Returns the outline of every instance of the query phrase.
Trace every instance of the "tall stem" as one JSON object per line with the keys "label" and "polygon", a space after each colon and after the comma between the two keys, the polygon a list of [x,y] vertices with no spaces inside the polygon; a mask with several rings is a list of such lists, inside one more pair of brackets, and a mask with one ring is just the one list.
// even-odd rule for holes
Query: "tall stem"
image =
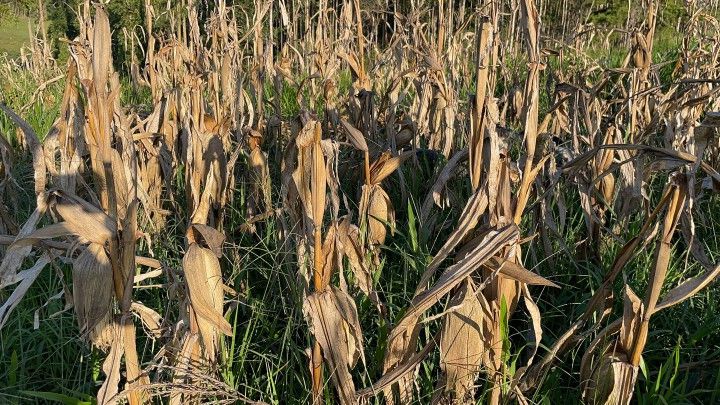
{"label": "tall stem", "polygon": [[370,176],[369,152],[365,150],[364,155],[364,162],[365,180],[365,184],[369,186],[371,181]]}
{"label": "tall stem", "polygon": [[[324,256],[322,242],[322,221],[325,205],[326,169],[321,144],[322,133],[321,132],[321,125],[318,121],[315,126],[314,141],[312,148],[312,156],[311,183],[313,218],[314,234],[314,294],[322,294],[328,282],[324,276],[323,261]],[[312,353],[313,402],[318,405],[322,401],[323,369],[323,362],[321,346],[316,338]]]}
{"label": "tall stem", "polygon": [[644,311],[641,324],[639,325],[630,359],[633,366],[639,365],[642,352],[646,343],[649,329],[649,322],[652,314],[655,310],[659,297],[661,289],[666,277],[671,251],[671,240],[679,218],[680,212],[684,205],[685,197],[680,187],[674,187],[672,196],[664,222],[663,229],[663,233],[658,243],[655,261],[654,269],[650,276],[649,284],[644,301]]}
{"label": "tall stem", "polygon": [[[322,382],[323,366],[322,351],[319,343],[316,338],[312,353],[312,357],[313,397],[313,404],[319,404],[322,399]],[[321,227],[316,227],[314,231],[314,286],[316,293],[322,293],[325,288],[323,281],[323,261],[322,242]]]}

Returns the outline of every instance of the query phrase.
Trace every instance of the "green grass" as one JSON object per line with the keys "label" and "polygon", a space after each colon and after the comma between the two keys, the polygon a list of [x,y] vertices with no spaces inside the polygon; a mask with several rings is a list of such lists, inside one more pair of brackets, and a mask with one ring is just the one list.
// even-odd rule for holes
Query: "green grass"
{"label": "green grass", "polygon": [[20,48],[25,45],[28,45],[30,40],[28,32],[28,26],[29,18],[8,15],[0,19],[0,54],[7,53],[9,57],[16,57],[20,55]]}

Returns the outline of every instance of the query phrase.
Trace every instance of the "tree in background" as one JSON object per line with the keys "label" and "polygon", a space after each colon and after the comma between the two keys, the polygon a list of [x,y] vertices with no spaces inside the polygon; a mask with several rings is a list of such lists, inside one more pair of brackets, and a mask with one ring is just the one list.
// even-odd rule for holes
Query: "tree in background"
{"label": "tree in background", "polygon": [[37,4],[35,0],[0,0],[0,19],[5,18],[21,15],[28,15],[33,14],[36,10]]}

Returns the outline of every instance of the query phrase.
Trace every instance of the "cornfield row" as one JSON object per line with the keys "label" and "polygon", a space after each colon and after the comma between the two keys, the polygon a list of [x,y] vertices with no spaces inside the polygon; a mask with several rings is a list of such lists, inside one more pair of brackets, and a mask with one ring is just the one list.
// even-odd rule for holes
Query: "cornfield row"
{"label": "cornfield row", "polygon": [[[270,237],[277,243],[281,269],[294,283],[287,291],[306,319],[308,398],[285,398],[282,402],[353,403],[381,400],[391,405],[417,401],[417,378],[423,364],[436,361],[432,403],[474,403],[481,394],[488,403],[527,403],[551,370],[570,352],[580,350],[581,401],[593,404],[628,404],[632,399],[654,315],[695,295],[720,275],[695,227],[705,214],[697,208],[719,190],[720,63],[720,22],[692,1],[678,27],[684,34],[670,83],[662,83],[652,54],[660,4],[649,0],[636,27],[612,33],[581,26],[563,42],[546,39],[535,1],[412,1],[408,11],[357,0],[257,1],[251,9],[186,0],[159,10],[145,0],[145,26],[113,33],[104,5],[85,2],[76,10],[81,33],[67,42],[70,57],[64,65],[53,57],[47,38],[40,34],[20,59],[3,65],[3,76],[29,75],[38,87],[24,105],[0,106],[18,132],[0,135],[0,327],[4,326],[42,272],[70,270],[63,298],[74,310],[80,336],[102,355],[103,382],[96,392],[98,403],[254,402],[222,376],[223,350],[236,335],[237,292],[228,279],[242,261],[227,258],[229,240]],[[586,301],[554,341],[543,340],[543,316],[536,294],[563,295],[563,287],[533,264],[554,259],[556,249],[572,249],[577,259],[601,265],[607,239],[621,240],[621,247]],[[381,281],[395,233],[407,231],[413,243],[437,236],[439,248],[417,247],[428,251],[416,267],[401,307],[388,305]],[[22,118],[52,85],[65,86],[50,130],[40,134]],[[16,163],[25,156],[32,161],[34,212],[18,224]],[[654,251],[645,291],[632,291],[623,274],[642,250]],[[685,247],[683,260],[697,262],[703,271],[679,281],[667,278],[675,242]],[[594,48],[611,44],[627,48],[620,66],[605,68],[591,55]],[[530,331],[513,342],[524,347],[514,362],[509,360],[508,322],[522,317]],[[581,211],[585,233],[577,246],[564,246],[570,211]],[[177,223],[184,238],[167,259],[153,252]],[[122,43],[130,61],[127,78],[113,68],[112,40]],[[149,103],[141,107],[122,100],[127,89],[148,92]],[[431,173],[421,195],[412,195],[411,185],[429,164]],[[141,302],[141,289],[162,288],[165,302]],[[642,225],[626,239],[629,225],[639,217]],[[162,16],[170,27],[159,32],[153,25]],[[383,328],[362,328],[368,317]],[[288,117],[287,98],[299,108]]]}

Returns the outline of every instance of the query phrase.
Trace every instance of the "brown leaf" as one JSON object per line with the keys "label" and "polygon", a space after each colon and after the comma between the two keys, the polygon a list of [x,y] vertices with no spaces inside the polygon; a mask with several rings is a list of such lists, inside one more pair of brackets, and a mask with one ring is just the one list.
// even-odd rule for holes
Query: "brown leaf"
{"label": "brown leaf", "polygon": [[93,71],[93,78],[96,84],[104,86],[108,79],[108,70],[112,63],[111,48],[111,35],[108,17],[103,7],[97,5],[95,15],[95,19],[93,29],[92,47],[93,51],[92,63]]}
{"label": "brown leaf", "polygon": [[588,404],[617,405],[624,405],[629,404],[633,394],[634,386],[638,373],[638,366],[633,367],[628,361],[627,357],[624,353],[612,351],[612,346],[608,346],[599,360],[599,364],[595,367],[592,373],[586,381],[581,375],[581,380],[588,382],[583,391],[583,398]]}
{"label": "brown leaf", "polygon": [[720,265],[716,265],[715,267],[698,276],[688,279],[678,286],[667,292],[663,298],[654,309],[653,313],[677,304],[689,298],[707,286],[720,276]]}
{"label": "brown leaf", "polygon": [[[390,218],[389,212],[393,209],[389,197],[379,185],[373,185],[369,187],[368,218],[368,243],[375,245],[380,245],[384,244],[387,232],[385,223],[389,222]],[[369,186],[363,186],[364,189]]]}
{"label": "brown leaf", "polygon": [[321,144],[321,124],[317,121],[315,125],[314,140],[312,147],[311,185],[312,210],[314,224],[317,228],[321,226],[326,203],[326,194],[327,176],[325,162]]}
{"label": "brown leaf", "polygon": [[222,257],[222,250],[225,239],[225,235],[214,228],[204,224],[193,224],[189,227],[192,232],[188,233],[190,244],[195,243],[202,246],[205,246],[211,250],[218,258]]}
{"label": "brown leaf", "polygon": [[40,257],[32,267],[17,274],[17,279],[20,283],[0,307],[0,329],[2,328],[9,318],[10,314],[27,292],[40,273],[50,261],[49,255],[46,253]]}
{"label": "brown leaf", "polygon": [[467,278],[457,289],[448,306],[452,310],[445,316],[439,345],[440,349],[440,366],[444,373],[444,390],[447,396],[453,399],[453,403],[473,403],[476,379],[480,370],[485,345],[483,333],[483,312],[477,297],[475,286],[471,278]]}
{"label": "brown leaf", "polygon": [[110,238],[115,236],[117,231],[117,227],[114,221],[100,209],[78,197],[63,192],[57,191],[54,194],[56,198],[56,202],[53,207],[66,223],[68,227],[72,232],[85,240],[102,245],[106,243]]}
{"label": "brown leaf", "polygon": [[322,247],[323,259],[323,278],[322,285],[326,286],[330,284],[333,273],[336,268],[337,250],[336,225],[334,224],[328,228]]}
{"label": "brown leaf", "polygon": [[162,316],[154,310],[139,302],[132,302],[130,309],[139,316],[146,329],[156,338],[161,337],[163,332],[162,321]]}
{"label": "brown leaf", "polygon": [[83,250],[73,263],[73,292],[74,306],[78,321],[80,333],[85,336],[96,346],[103,348],[109,346],[112,342],[112,332],[110,328],[113,291],[113,277],[110,259],[102,245],[92,243]]}
{"label": "brown leaf", "polygon": [[112,343],[110,346],[110,350],[102,365],[103,373],[107,376],[99,390],[97,396],[98,404],[102,405],[115,403],[115,397],[118,393],[118,388],[120,384],[121,374],[120,368],[122,359],[124,352],[124,346],[121,333],[118,326],[113,323],[111,327],[112,337]]}
{"label": "brown leaf", "polygon": [[372,275],[366,265],[359,241],[359,229],[354,225],[350,224],[349,220],[346,217],[340,224],[338,228],[339,248],[344,256],[347,257],[350,267],[353,272],[356,284],[375,304],[377,306],[379,313],[384,314],[385,308],[373,286],[373,282]]}
{"label": "brown leaf", "polygon": [[497,231],[491,231],[486,235],[485,240],[474,249],[464,258],[457,263],[447,268],[432,287],[415,297],[410,308],[390,334],[389,340],[393,340],[407,329],[419,316],[436,303],[451,290],[460,283],[469,275],[493,256],[501,249],[514,241],[518,235],[518,228],[511,224]]}
{"label": "brown leaf", "polygon": [[[458,223],[451,234],[440,249],[435,255],[423,274],[416,290],[416,294],[425,289],[427,284],[441,264],[462,240],[466,238],[475,228],[480,218],[487,208],[488,204],[487,194],[479,188],[471,197],[466,204],[462,212]],[[482,235],[478,240],[478,244],[483,238]],[[459,254],[460,258],[465,255]],[[476,243],[473,247],[477,247]]]}
{"label": "brown leaf", "polygon": [[642,302],[627,284],[624,289],[624,301],[622,321],[619,334],[619,343],[621,348],[626,352],[630,352],[634,346],[636,332],[642,319],[644,308]]}
{"label": "brown leaf", "polygon": [[541,276],[526,269],[521,265],[509,260],[494,256],[484,265],[494,271],[499,269],[499,274],[528,285],[539,285],[560,288],[558,285],[548,280]]}
{"label": "brown leaf", "polygon": [[433,205],[433,203],[441,207],[441,194],[443,190],[455,171],[464,160],[468,158],[468,149],[464,148],[453,155],[438,175],[421,207],[421,216],[420,214],[421,223],[425,223],[429,216]]}
{"label": "brown leaf", "polygon": [[[25,237],[18,239],[10,246],[14,248],[20,248],[34,245],[45,240],[59,237],[76,235],[75,231],[68,222],[59,222],[59,223],[48,225],[33,232]],[[86,242],[88,240],[82,239]]]}
{"label": "brown leaf", "polygon": [[189,247],[183,259],[183,269],[188,289],[191,307],[196,312],[206,358],[210,360],[214,359],[218,349],[219,332],[231,337],[233,332],[232,327],[223,315],[223,285],[220,264],[217,257],[210,250],[193,243]]}
{"label": "brown leaf", "polygon": [[381,157],[372,164],[370,169],[371,173],[370,183],[374,185],[380,184],[380,183],[397,169],[403,161],[415,153],[416,152],[410,151],[401,153],[399,156],[389,157],[391,156],[388,152],[384,152]]}
{"label": "brown leaf", "polygon": [[[396,382],[405,380],[408,375],[427,357],[440,339],[440,333],[437,333],[420,351],[408,357],[405,361],[399,362],[390,370],[385,372],[381,378],[369,387],[357,392],[357,397],[364,397],[384,392],[386,396],[386,401],[391,401],[393,397],[389,397],[390,390],[390,386]],[[404,394],[406,398],[411,394],[412,386],[412,381],[410,381],[410,386],[400,393]]]}
{"label": "brown leaf", "polygon": [[[12,245],[7,249],[0,265],[0,289],[17,282],[17,271],[21,266],[26,257],[31,253],[31,246],[21,246],[13,247]],[[46,199],[39,199],[39,204],[21,228],[15,240],[15,242],[33,233],[44,214],[47,208]]]}
{"label": "brown leaf", "polygon": [[349,369],[353,367],[359,358],[364,359],[362,337],[357,311],[354,301],[345,293],[331,286],[323,292],[317,292],[307,297],[303,308],[306,318],[317,341],[322,348],[323,355],[332,373],[332,378],[338,392],[341,404],[355,404],[357,399],[354,384]]}
{"label": "brown leaf", "polygon": [[43,150],[37,135],[30,125],[13,111],[3,103],[0,103],[0,110],[4,111],[17,126],[21,128],[25,137],[25,141],[31,149],[32,154],[34,181],[35,193],[37,198],[41,199],[41,194],[45,192],[46,178],[46,167]]}
{"label": "brown leaf", "polygon": [[345,119],[341,119],[341,123],[346,131],[349,140],[355,148],[359,150],[364,152],[368,152],[368,147],[364,137],[361,131],[356,128]]}

